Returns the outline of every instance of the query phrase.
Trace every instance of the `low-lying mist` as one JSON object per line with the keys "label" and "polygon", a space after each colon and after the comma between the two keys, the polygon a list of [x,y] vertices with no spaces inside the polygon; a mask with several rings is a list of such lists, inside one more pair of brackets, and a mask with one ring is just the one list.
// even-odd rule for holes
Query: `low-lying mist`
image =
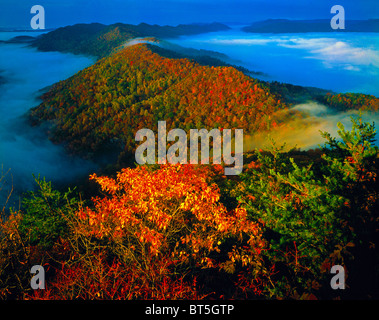
{"label": "low-lying mist", "polygon": [[33,174],[37,176],[46,177],[46,180],[58,183],[65,183],[82,175],[86,175],[97,168],[94,163],[70,156],[66,153],[63,147],[55,145],[48,140],[43,128],[32,127],[28,124],[26,113],[33,107],[41,103],[38,97],[42,94],[41,90],[61,80],[65,79],[94,62],[92,58],[54,52],[40,52],[20,44],[0,44],[0,68],[3,82],[0,86],[0,175],[7,173],[0,185],[0,208],[4,207],[8,193],[13,188],[13,193],[7,206],[18,206],[19,197],[25,190],[32,190],[36,185],[33,178]]}
{"label": "low-lying mist", "polygon": [[[310,100],[309,102],[296,105],[287,111],[280,111],[277,117],[285,117],[286,113],[293,111],[300,112],[301,116],[291,120],[282,125],[273,128],[268,132],[263,132],[250,136],[245,136],[245,151],[250,151],[256,148],[264,149],[270,146],[272,139],[279,146],[286,144],[285,149],[298,148],[304,150],[315,148],[324,144],[325,140],[321,135],[320,131],[324,132],[328,132],[334,137],[338,137],[338,132],[337,123],[340,122],[345,126],[345,129],[350,130],[352,126],[351,117],[359,117],[359,112],[354,110],[343,112],[337,112],[322,104]],[[379,117],[377,113],[366,112],[361,114],[362,120],[366,122],[373,122],[378,123]]]}

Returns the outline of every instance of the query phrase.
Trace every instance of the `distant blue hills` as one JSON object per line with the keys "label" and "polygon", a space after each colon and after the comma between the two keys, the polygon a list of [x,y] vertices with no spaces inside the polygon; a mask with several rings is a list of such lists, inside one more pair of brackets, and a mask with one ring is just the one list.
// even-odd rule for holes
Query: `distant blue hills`
{"label": "distant blue hills", "polygon": [[330,19],[304,20],[273,19],[255,22],[246,27],[242,28],[243,31],[253,33],[296,33],[319,32],[374,32],[379,33],[379,19],[359,20],[345,20],[345,29],[339,29],[335,30],[331,28]]}

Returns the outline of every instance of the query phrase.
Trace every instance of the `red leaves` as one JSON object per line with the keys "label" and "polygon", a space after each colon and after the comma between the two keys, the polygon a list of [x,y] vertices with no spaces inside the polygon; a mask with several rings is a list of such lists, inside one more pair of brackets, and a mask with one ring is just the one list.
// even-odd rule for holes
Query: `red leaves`
{"label": "red leaves", "polygon": [[[91,176],[92,179],[99,183],[103,191],[107,191],[111,195],[102,199],[94,199],[95,210],[87,208],[78,211],[78,216],[81,220],[89,223],[90,228],[82,228],[92,235],[98,237],[134,237],[142,244],[146,244],[153,255],[158,255],[161,248],[166,246],[171,229],[180,228],[180,224],[187,212],[190,212],[193,225],[193,230],[183,238],[187,244],[192,246],[198,252],[202,250],[213,251],[217,246],[217,240],[229,234],[237,236],[242,232],[253,235],[257,235],[257,226],[247,219],[246,210],[238,208],[232,213],[228,213],[226,209],[222,204],[218,203],[220,196],[217,186],[213,184],[209,185],[207,181],[212,174],[209,169],[187,165],[181,166],[163,165],[159,170],[151,172],[144,167],[140,167],[136,169],[123,169],[117,176],[116,180],[106,177]],[[202,229],[208,230],[208,234],[201,234]],[[215,171],[220,169],[215,165]]]}
{"label": "red leaves", "polygon": [[[137,266],[127,266],[115,260],[107,261],[103,254],[96,254],[88,260],[69,265],[63,264],[61,268],[56,270],[56,276],[54,280],[49,282],[46,290],[35,290],[29,299],[50,300],[71,300],[75,299],[86,300],[100,300],[155,299],[155,300],[176,299],[200,299],[204,297],[197,293],[196,276],[190,281],[185,281],[183,276],[172,277],[167,275],[163,275],[159,282],[153,285],[150,282],[147,274],[139,272]],[[158,276],[160,270],[155,270]]]}
{"label": "red leaves", "polygon": [[[196,274],[190,270],[200,269],[230,270],[226,272],[236,272],[245,277],[244,288],[239,288],[236,282],[236,292],[249,290],[254,294],[260,294],[258,277],[261,266],[260,252],[264,247],[257,224],[248,219],[246,210],[238,207],[234,210],[227,211],[223,204],[219,202],[220,194],[217,185],[210,183],[210,178],[220,170],[219,166],[207,167],[188,165],[162,165],[158,170],[152,171],[143,166],[133,169],[123,169],[114,179],[92,175],[91,179],[99,183],[103,191],[107,192],[108,196],[93,199],[94,208],[85,208],[78,210],[73,222],[75,238],[82,239],[79,243],[89,243],[90,239],[101,239],[102,249],[88,247],[90,254],[79,252],[69,255],[71,260],[62,263],[61,268],[56,269],[55,279],[49,282],[49,287],[43,294],[37,293],[31,298],[64,299],[202,299],[207,293],[200,293]],[[255,269],[254,276],[245,273]],[[231,243],[222,248],[223,242]]]}

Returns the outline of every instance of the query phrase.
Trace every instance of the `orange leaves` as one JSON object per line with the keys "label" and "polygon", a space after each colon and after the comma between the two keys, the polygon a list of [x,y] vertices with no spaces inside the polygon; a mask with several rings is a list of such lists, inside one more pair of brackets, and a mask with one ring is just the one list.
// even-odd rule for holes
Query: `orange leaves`
{"label": "orange leaves", "polygon": [[116,184],[115,184],[114,180],[107,177],[97,177],[96,173],[92,175],[90,175],[90,180],[96,180],[100,185],[103,191],[106,191],[112,194],[114,194],[117,190],[118,189]]}
{"label": "orange leaves", "polygon": [[247,166],[248,169],[256,170],[260,168],[261,168],[261,164],[257,162],[253,161],[251,161]]}
{"label": "orange leaves", "polygon": [[[154,172],[142,166],[135,169],[127,168],[118,173],[116,179],[92,175],[91,179],[97,181],[103,190],[109,192],[109,197],[93,199],[95,209],[86,208],[78,211],[77,215],[82,222],[87,223],[86,234],[101,238],[105,237],[117,240],[128,239],[138,251],[148,250],[152,256],[163,254],[167,249],[171,250],[170,255],[175,261],[187,261],[189,256],[200,264],[204,264],[209,267],[216,265],[209,259],[208,254],[212,252],[220,252],[219,245],[225,239],[232,237],[241,242],[246,234],[250,245],[258,253],[263,245],[259,239],[259,230],[256,224],[248,219],[246,209],[238,208],[228,212],[224,205],[220,202],[220,193],[216,184],[210,184],[209,180],[213,173],[209,167],[205,167],[189,165],[172,165],[166,164]],[[171,243],[178,243],[173,249]]]}
{"label": "orange leaves", "polygon": [[328,93],[322,98],[325,102],[333,107],[338,108],[343,110],[350,109],[366,111],[372,111],[374,112],[379,110],[379,100],[377,97],[370,95],[354,93],[348,93],[333,95]]}

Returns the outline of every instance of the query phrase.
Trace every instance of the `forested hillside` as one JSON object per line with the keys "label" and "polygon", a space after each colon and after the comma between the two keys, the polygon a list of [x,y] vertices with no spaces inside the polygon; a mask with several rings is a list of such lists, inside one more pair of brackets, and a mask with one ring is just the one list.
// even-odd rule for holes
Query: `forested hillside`
{"label": "forested hillside", "polygon": [[84,153],[96,151],[105,143],[116,141],[128,151],[133,151],[136,147],[134,139],[135,133],[142,128],[150,128],[156,130],[158,120],[167,120],[167,128],[181,128],[187,130],[191,128],[242,128],[248,132],[267,129],[271,125],[275,125],[271,117],[275,111],[287,107],[277,95],[272,94],[269,86],[265,83],[249,77],[232,67],[217,67],[203,66],[187,59],[172,59],[163,57],[151,51],[152,45],[138,44],[125,48],[121,51],[99,61],[91,67],[81,71],[72,77],[53,86],[51,90],[42,96],[43,103],[31,111],[30,117],[35,124],[45,120],[52,120],[54,124],[50,137],[56,142],[68,142],[69,148],[74,151]]}
{"label": "forested hillside", "polygon": [[332,107],[337,110],[353,110],[372,111],[376,112],[379,111],[379,99],[373,95],[369,95],[356,93],[334,94],[329,93],[320,98],[320,102],[324,103]]}
{"label": "forested hillside", "polygon": [[299,111],[277,113],[278,110],[289,109],[293,104],[312,100],[321,102],[337,111],[354,110],[377,111],[379,103],[377,97],[360,94],[333,94],[314,88],[306,88],[275,82],[269,83],[248,76],[234,67],[229,66],[210,66],[212,61],[222,62],[212,57],[197,55],[195,59],[182,58],[184,54],[165,49],[156,45],[142,43],[128,46],[100,60],[92,66],[81,71],[67,80],[58,83],[42,96],[43,103],[31,110],[29,117],[34,125],[39,124],[47,120],[51,121],[50,139],[58,143],[65,142],[71,151],[87,156],[101,150],[105,146],[111,146],[127,153],[136,149],[135,134],[140,128],[149,128],[156,131],[158,120],[167,120],[167,129],[180,128],[187,131],[192,128],[237,128],[244,129],[244,133],[251,135],[285,123],[291,118],[303,116]]}

